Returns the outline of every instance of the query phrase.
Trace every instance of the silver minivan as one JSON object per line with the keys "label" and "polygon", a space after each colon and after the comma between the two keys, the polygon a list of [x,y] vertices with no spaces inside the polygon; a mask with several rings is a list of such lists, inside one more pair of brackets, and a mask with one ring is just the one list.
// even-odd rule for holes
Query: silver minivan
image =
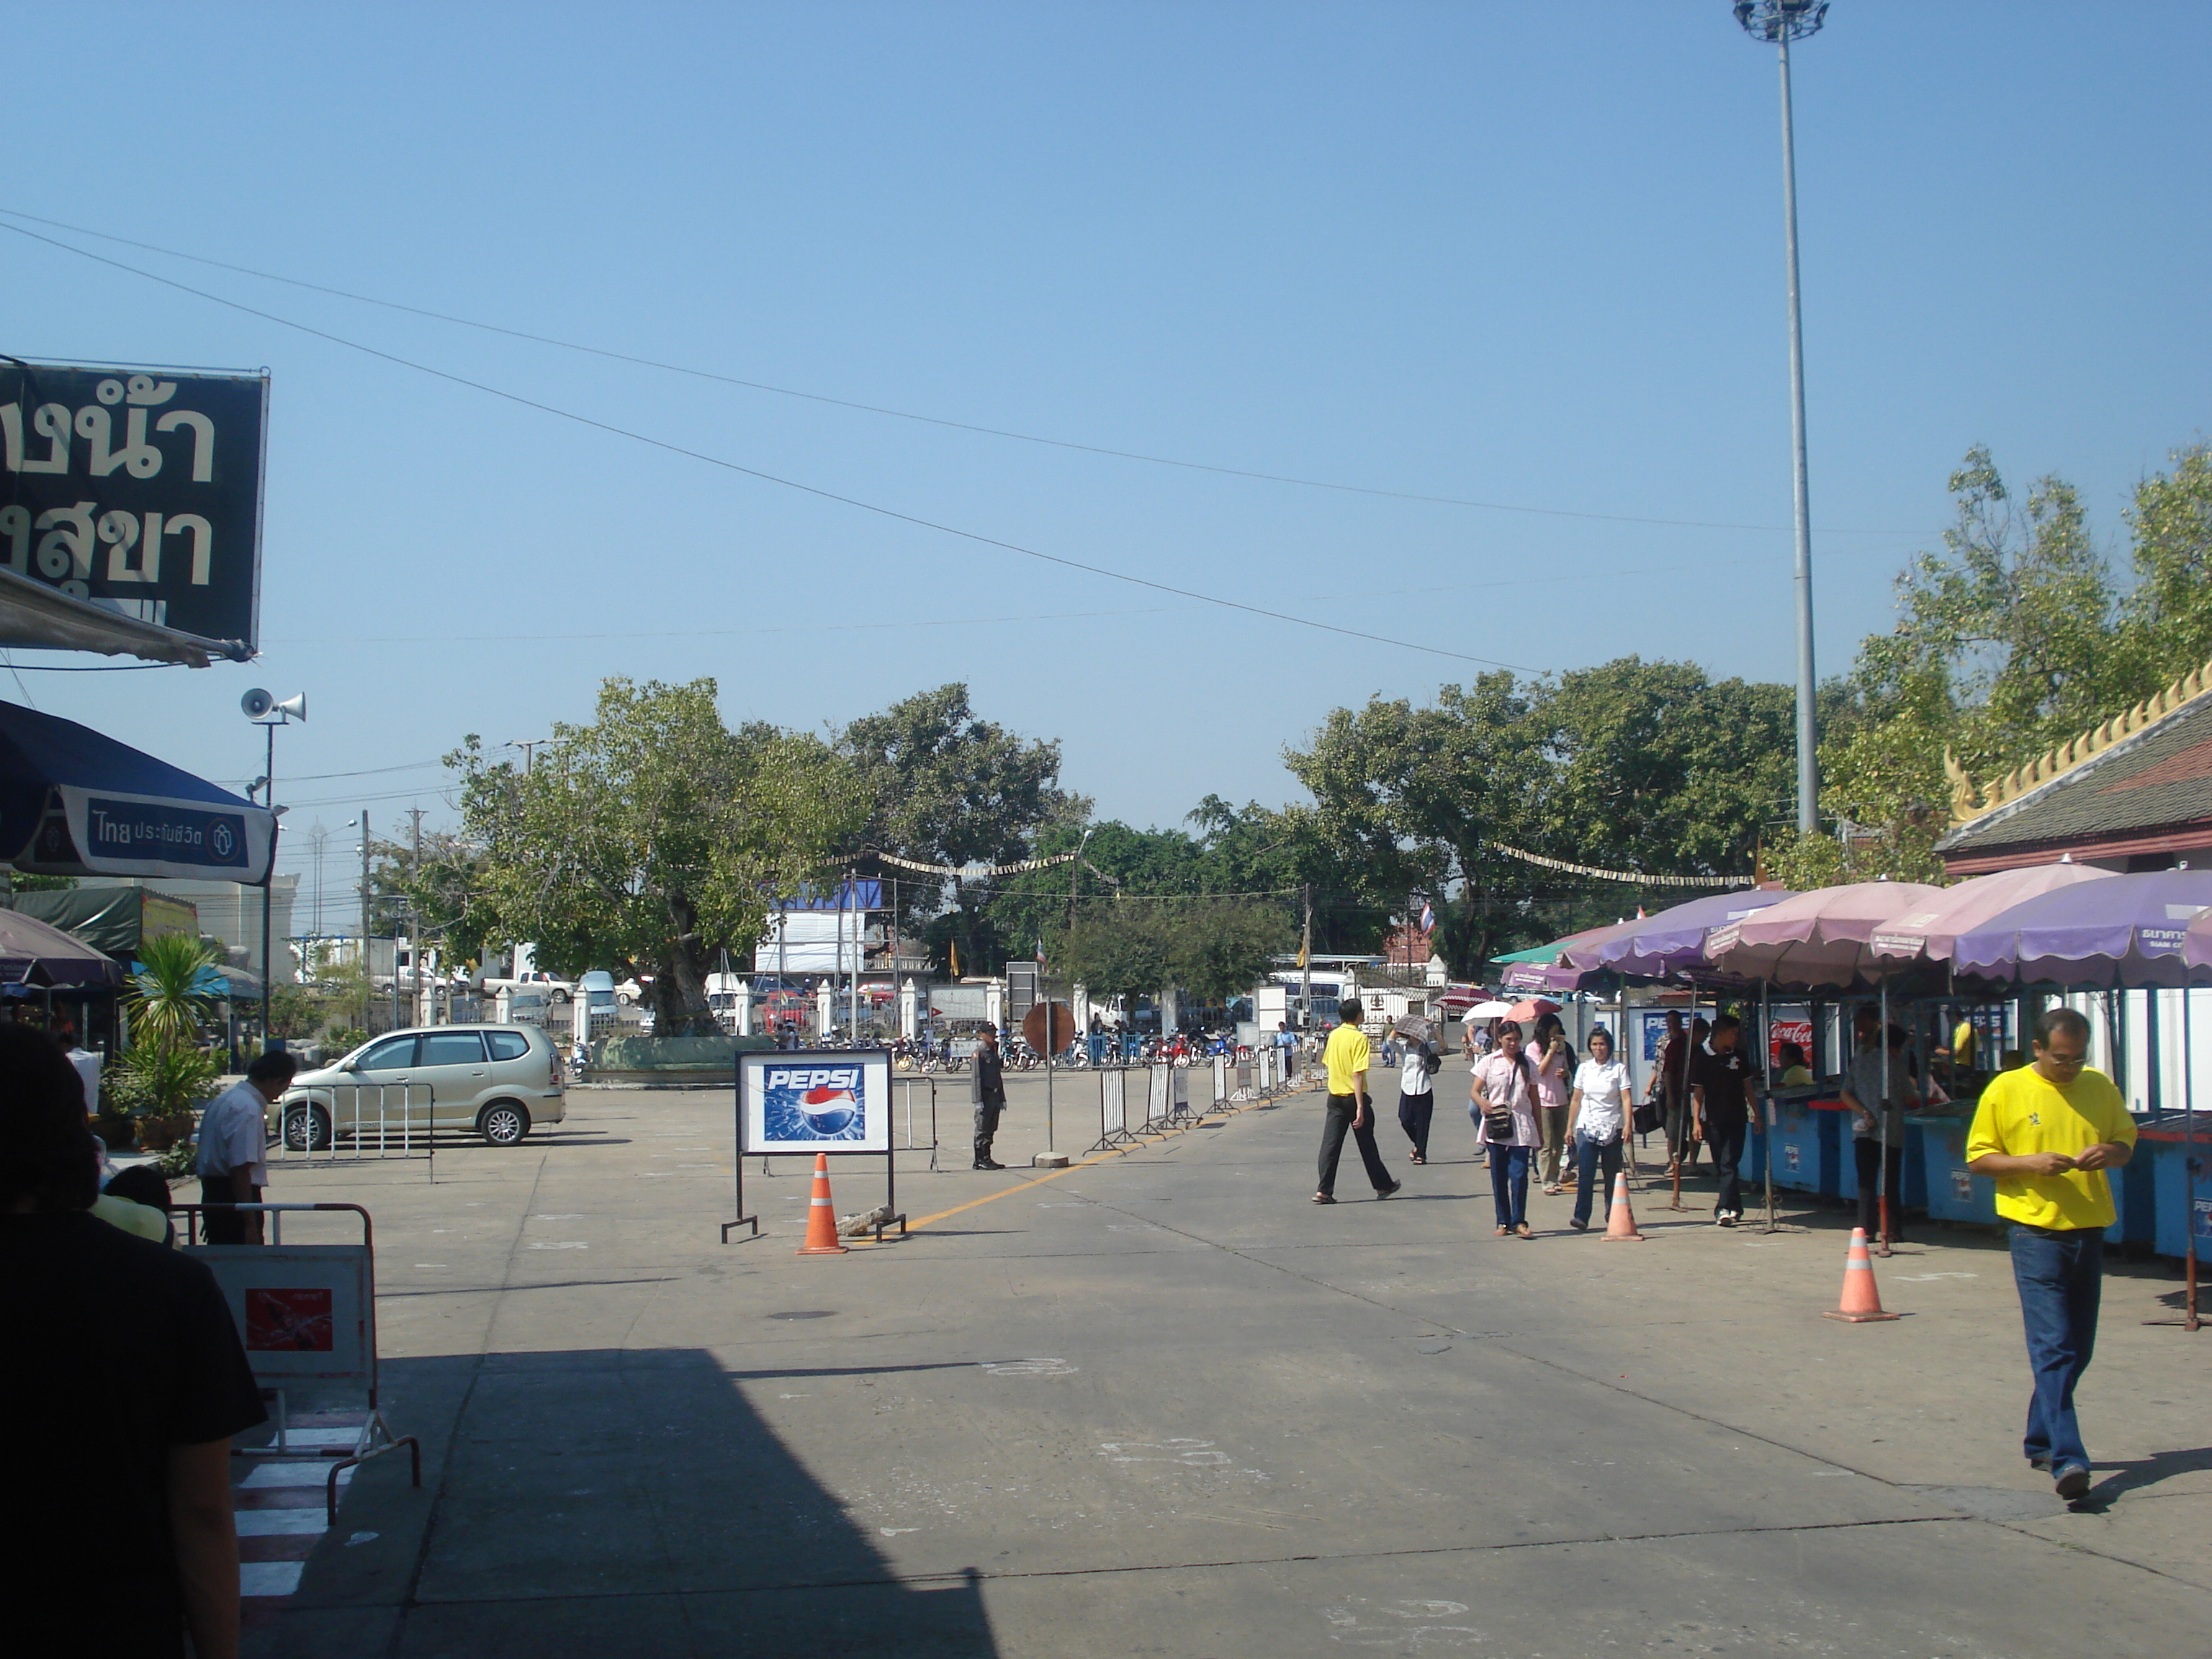
{"label": "silver minivan", "polygon": [[374,1038],[331,1066],[297,1073],[287,1092],[270,1108],[270,1127],[282,1133],[287,1150],[302,1152],[330,1148],[334,1138],[395,1137],[433,1127],[472,1129],[494,1146],[519,1144],[536,1124],[563,1121],[565,1078],[557,1052],[542,1029],[531,1025],[465,1025],[404,1030]]}

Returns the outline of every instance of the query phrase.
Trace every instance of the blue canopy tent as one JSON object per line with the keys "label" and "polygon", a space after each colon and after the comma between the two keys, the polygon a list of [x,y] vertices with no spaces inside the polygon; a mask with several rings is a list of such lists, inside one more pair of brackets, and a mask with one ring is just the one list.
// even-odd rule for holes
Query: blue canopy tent
{"label": "blue canopy tent", "polygon": [[275,815],[219,787],[76,723],[0,702],[0,859],[32,873],[214,878],[259,885],[270,870],[275,839]]}

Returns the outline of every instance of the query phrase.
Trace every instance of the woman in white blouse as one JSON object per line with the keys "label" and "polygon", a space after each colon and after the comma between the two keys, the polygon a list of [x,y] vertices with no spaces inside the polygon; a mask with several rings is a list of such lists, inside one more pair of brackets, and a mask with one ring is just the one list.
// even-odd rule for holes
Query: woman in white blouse
{"label": "woman in white blouse", "polygon": [[[1534,1237],[1527,1218],[1528,1171],[1534,1149],[1541,1142],[1537,1118],[1534,1065],[1522,1051],[1520,1026],[1510,1020],[1500,1022],[1496,1031],[1498,1051],[1475,1063],[1470,1109],[1489,1160],[1498,1237],[1516,1232],[1523,1238]],[[1504,1133],[1508,1121],[1512,1133]]]}
{"label": "woman in white blouse", "polygon": [[1577,1231],[1587,1230],[1590,1222],[1594,1178],[1601,1166],[1608,1193],[1620,1171],[1632,1085],[1626,1065],[1614,1058],[1612,1035],[1601,1026],[1589,1035],[1589,1056],[1577,1068],[1569,1109],[1567,1133],[1577,1174],[1577,1197],[1571,1224]]}

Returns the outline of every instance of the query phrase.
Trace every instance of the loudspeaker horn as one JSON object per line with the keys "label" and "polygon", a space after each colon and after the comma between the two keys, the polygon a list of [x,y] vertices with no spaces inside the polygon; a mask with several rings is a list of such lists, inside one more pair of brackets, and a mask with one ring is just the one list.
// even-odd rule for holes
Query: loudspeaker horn
{"label": "loudspeaker horn", "polygon": [[274,704],[275,711],[301,721],[307,720],[307,699],[303,692]]}
{"label": "loudspeaker horn", "polygon": [[240,706],[246,717],[251,720],[258,720],[267,714],[275,705],[275,701],[270,693],[261,688],[254,688],[246,691],[240,699]]}

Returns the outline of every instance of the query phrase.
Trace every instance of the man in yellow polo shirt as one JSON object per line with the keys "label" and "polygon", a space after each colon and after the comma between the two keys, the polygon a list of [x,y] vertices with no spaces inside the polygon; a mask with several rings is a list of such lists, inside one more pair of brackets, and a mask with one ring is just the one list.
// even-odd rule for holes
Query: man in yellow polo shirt
{"label": "man in yellow polo shirt", "polygon": [[1331,1031],[1323,1052],[1328,1094],[1319,1161],[1319,1186],[1312,1201],[1317,1204],[1334,1204],[1334,1186],[1346,1130],[1355,1138],[1367,1173],[1379,1199],[1395,1194],[1401,1183],[1389,1176],[1376,1146],[1367,1085],[1371,1046],[1361,1029],[1363,1010],[1357,1000],[1346,999],[1339,1004],[1339,1024]]}
{"label": "man in yellow polo shirt", "polygon": [[2126,1164],[2137,1135],[2120,1093],[2108,1077],[2085,1066],[2090,1031],[2085,1017],[2063,1006],[2048,1011],[2036,1022],[2033,1065],[1996,1076],[1982,1093],[1966,1147],[1969,1171],[1996,1180],[1996,1208],[2012,1224],[2011,1254],[2034,1382],[2023,1448],[2031,1465],[2053,1474],[2057,1495],[2070,1502],[2087,1494],[2092,1468],[2079,1428],[2073,1396],[2094,1351],[2100,1295],[2104,1231],[2117,1218],[2106,1172]]}

